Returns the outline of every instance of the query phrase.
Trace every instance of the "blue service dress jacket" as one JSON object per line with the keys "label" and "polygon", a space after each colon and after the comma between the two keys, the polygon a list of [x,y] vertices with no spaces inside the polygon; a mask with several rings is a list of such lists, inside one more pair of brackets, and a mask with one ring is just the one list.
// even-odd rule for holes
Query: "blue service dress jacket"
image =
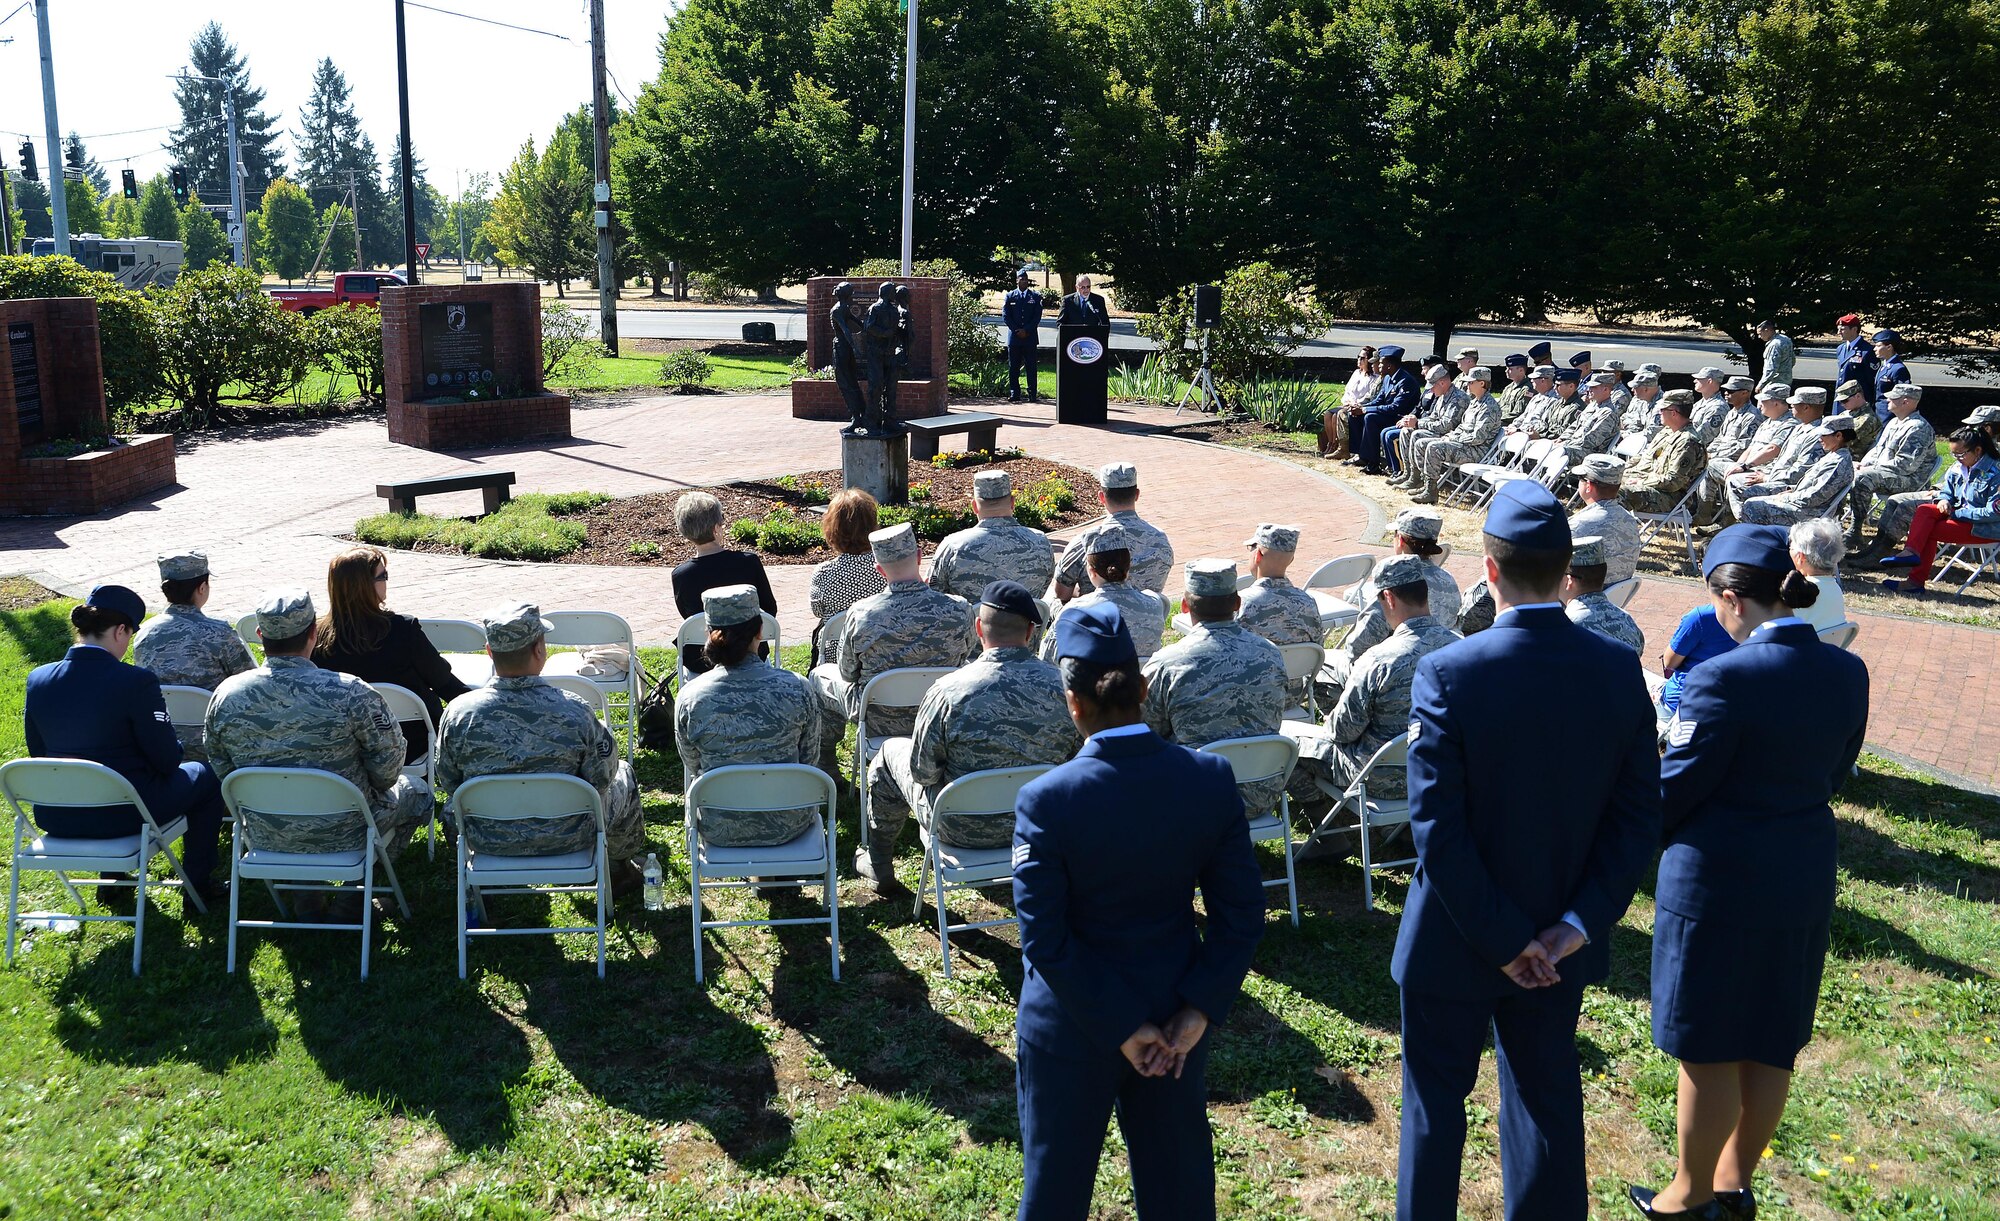
{"label": "blue service dress jacket", "polygon": [[86,759],[108,767],[131,782],[140,797],[164,821],[174,815],[165,799],[169,787],[178,780],[183,751],[167,713],[159,681],[151,671],[123,661],[100,647],[76,644],[61,660],[36,668],[27,678],[24,711],[25,740],[30,756]]}
{"label": "blue service dress jacket", "polygon": [[[1232,769],[1222,757],[1197,753],[1145,731],[1092,737],[1073,759],[1023,787],[1016,802],[1014,889],[1024,964],[1017,1037],[1058,1056],[1081,1059],[1110,1055],[1145,1022],[1161,1023],[1189,1004],[1219,1025],[1232,1007],[1264,926],[1264,891]],[[1192,904],[1198,886],[1207,912],[1206,932],[1198,932]]]}
{"label": "blue service dress jacket", "polygon": [[[1033,346],[1039,342],[1039,329],[1044,313],[1044,301],[1039,291],[1031,288],[1009,290],[1003,301],[1002,319],[1007,332],[1006,341],[1010,346]],[[1023,330],[1026,334],[1015,334]]]}
{"label": "blue service dress jacket", "polygon": [[1487,630],[1426,656],[1415,675],[1408,770],[1413,832],[1419,858],[1391,964],[1393,978],[1406,990],[1449,996],[1496,996],[1520,990],[1501,970],[1542,931],[1574,914],[1590,941],[1563,964],[1564,977],[1595,983],[1609,972],[1609,933],[1625,911],[1659,841],[1660,789],[1655,720],[1636,655],[1629,648],[1571,622],[1559,605],[1509,609]]}

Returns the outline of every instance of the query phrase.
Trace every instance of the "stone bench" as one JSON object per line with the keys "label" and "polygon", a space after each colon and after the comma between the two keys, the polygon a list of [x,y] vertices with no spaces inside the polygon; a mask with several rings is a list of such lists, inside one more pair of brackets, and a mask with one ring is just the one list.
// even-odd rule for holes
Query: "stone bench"
{"label": "stone bench", "polygon": [[967,412],[902,421],[911,436],[911,458],[928,461],[939,453],[939,438],[962,432],[967,435],[966,450],[973,453],[982,450],[990,452],[997,448],[997,431],[1001,421],[999,416],[989,413]]}
{"label": "stone bench", "polygon": [[495,471],[441,476],[377,485],[375,494],[388,500],[388,511],[396,513],[414,513],[418,496],[476,489],[483,492],[484,512],[491,514],[511,499],[511,486],[515,479],[513,471]]}

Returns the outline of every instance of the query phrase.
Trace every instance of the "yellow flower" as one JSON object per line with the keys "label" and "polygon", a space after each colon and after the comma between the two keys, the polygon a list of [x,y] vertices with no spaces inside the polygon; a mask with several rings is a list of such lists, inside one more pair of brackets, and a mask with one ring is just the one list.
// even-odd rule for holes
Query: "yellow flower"
{"label": "yellow flower", "polygon": [[1879,1170],[1879,1164],[1872,1162],[1868,1164],[1868,1169],[1871,1171],[1875,1171]]}
{"label": "yellow flower", "polygon": [[1762,1152],[1761,1157],[1764,1159],[1768,1159],[1774,1156],[1773,1148],[1767,1147]]}
{"label": "yellow flower", "polygon": [[1818,1168],[1813,1171],[1813,1174],[1817,1177],[1826,1177],[1830,1172],[1824,1168]]}
{"label": "yellow flower", "polygon": [[1830,1140],[1834,1142],[1839,1142],[1843,1140],[1842,1134],[1837,1133],[1830,1134]]}
{"label": "yellow flower", "polygon": [[1854,1164],[1856,1159],[1851,1155],[1844,1155],[1842,1159],[1844,1164]]}

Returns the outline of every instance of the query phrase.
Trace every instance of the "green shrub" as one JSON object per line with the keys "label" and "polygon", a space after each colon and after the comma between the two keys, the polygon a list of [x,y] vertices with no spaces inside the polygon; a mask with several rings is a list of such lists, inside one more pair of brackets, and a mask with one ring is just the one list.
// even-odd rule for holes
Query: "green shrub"
{"label": "green shrub", "polygon": [[321,310],[305,321],[306,340],[317,362],[335,376],[346,375],[354,378],[358,394],[367,401],[379,402],[383,399],[384,377],[381,310],[372,306]]}
{"label": "green shrub", "polygon": [[909,506],[886,506],[879,510],[878,521],[882,528],[909,522],[919,537],[934,542],[940,541],[951,533],[971,527],[976,521],[976,515],[969,509],[960,510],[944,509],[929,503],[919,502],[913,494]]}
{"label": "green shrub", "polygon": [[587,380],[608,353],[603,343],[591,333],[593,322],[590,316],[575,311],[563,302],[550,300],[542,306],[543,371],[544,381],[560,379],[573,382]]}
{"label": "green shrub", "polygon": [[269,403],[297,386],[309,373],[315,356],[306,336],[306,319],[283,309],[263,289],[257,273],[223,264],[182,274],[173,286],[157,292],[155,298],[164,383],[177,402],[197,417],[210,420],[220,406],[223,386],[241,382],[251,400]]}
{"label": "green shrub", "polygon": [[1109,380],[1108,395],[1112,400],[1143,401],[1165,404],[1180,393],[1181,383],[1168,368],[1157,352],[1147,355],[1138,366],[1119,366],[1112,369]]}
{"label": "green shrub", "polygon": [[[1222,283],[1223,321],[1209,336],[1210,364],[1216,380],[1239,382],[1275,376],[1293,348],[1325,331],[1329,317],[1310,297],[1306,286],[1294,275],[1263,261],[1230,271]],[[1178,379],[1191,381],[1200,364],[1200,352],[1187,343],[1199,337],[1192,327],[1192,284],[1160,301],[1158,312],[1138,316],[1138,333],[1156,342],[1161,363]]]}
{"label": "green shrub", "polygon": [[1025,452],[1017,447],[1004,447],[993,451],[943,451],[929,459],[935,468],[947,470],[986,465],[993,462],[1025,457]]}
{"label": "green shrub", "polygon": [[1338,401],[1326,384],[1316,382],[1274,379],[1249,381],[1229,387],[1236,407],[1269,427],[1285,431],[1317,431],[1321,426],[1323,413],[1337,406]]}
{"label": "green shrub", "polygon": [[648,540],[638,540],[629,544],[627,553],[636,558],[647,559],[658,559],[662,553],[659,543]]}
{"label": "green shrub", "polygon": [[710,362],[704,353],[691,350],[684,350],[669,355],[661,363],[660,380],[662,384],[681,393],[688,393],[697,390],[707,382],[711,374]]}
{"label": "green shrub", "polygon": [[1037,529],[1047,529],[1050,521],[1057,516],[1074,509],[1076,502],[1074,491],[1068,482],[1051,474],[1022,489],[1017,489],[1015,500],[1015,517],[1024,525]]}
{"label": "green shrub", "polygon": [[819,521],[815,518],[803,518],[790,509],[778,507],[761,518],[739,518],[730,523],[729,531],[733,541],[772,554],[800,554],[822,544],[823,540]]}
{"label": "green shrub", "polygon": [[586,512],[612,499],[608,494],[595,492],[566,492],[562,493],[526,493],[510,501],[509,506],[523,506],[521,511],[545,513],[551,516],[569,516]]}
{"label": "green shrub", "polygon": [[111,274],[88,269],[68,256],[35,257],[24,255],[0,257],[0,299],[88,296],[96,300],[103,373],[108,407],[114,412],[150,402],[161,393],[161,356],[157,322],[152,301],[144,294],[123,288]]}
{"label": "green shrub", "polygon": [[484,558],[541,561],[553,560],[580,548],[587,541],[587,524],[569,519],[611,498],[601,493],[579,492],[548,494],[523,494],[490,514],[471,520],[420,514],[381,513],[356,522],[356,539],[378,546],[407,548],[422,543],[434,543]]}
{"label": "green shrub", "polygon": [[801,480],[791,475],[784,475],[774,481],[777,486],[797,496],[801,502],[810,505],[823,505],[830,502],[831,492],[825,484],[817,480]]}
{"label": "green shrub", "polygon": [[971,364],[962,366],[954,363],[952,381],[968,394],[985,397],[998,397],[1007,394],[1011,387],[1007,362],[1003,356],[988,355],[975,359]]}

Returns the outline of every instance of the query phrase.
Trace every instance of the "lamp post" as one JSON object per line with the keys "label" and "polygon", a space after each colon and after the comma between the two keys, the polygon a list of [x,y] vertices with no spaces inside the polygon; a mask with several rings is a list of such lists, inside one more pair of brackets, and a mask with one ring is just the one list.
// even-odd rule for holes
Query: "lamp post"
{"label": "lamp post", "polygon": [[413,181],[413,150],[411,141],[404,0],[395,0],[394,10],[397,58],[397,72],[401,142],[400,168],[402,188],[402,211],[405,263],[408,284],[419,284],[416,247],[415,185]]}
{"label": "lamp post", "polygon": [[66,181],[60,172],[62,148],[54,83],[48,6],[50,0],[33,0],[37,20],[49,165],[49,189],[52,223],[53,251],[58,255],[70,254],[69,244]]}
{"label": "lamp post", "polygon": [[233,83],[229,78],[193,75],[184,71],[180,74],[183,79],[221,85],[223,92],[222,108],[227,130],[227,174],[232,215],[231,242],[235,264],[240,267],[247,266],[245,245],[246,239],[245,213]]}

